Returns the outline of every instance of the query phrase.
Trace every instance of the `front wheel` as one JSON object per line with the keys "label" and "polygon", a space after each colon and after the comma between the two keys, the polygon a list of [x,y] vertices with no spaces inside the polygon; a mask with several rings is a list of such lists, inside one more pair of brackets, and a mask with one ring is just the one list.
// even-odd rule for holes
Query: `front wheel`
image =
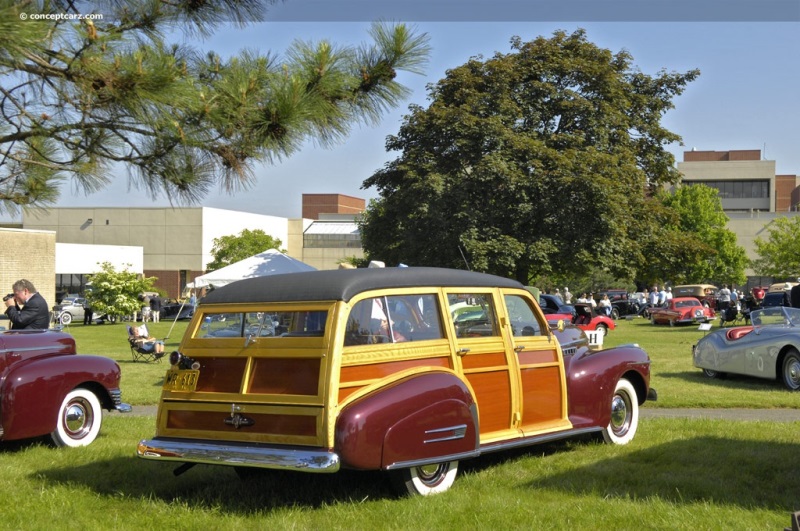
{"label": "front wheel", "polygon": [[64,399],[59,409],[55,430],[51,433],[51,437],[56,446],[63,447],[78,447],[88,445],[94,441],[99,433],[102,419],[102,410],[98,399],[95,394],[86,389],[78,388],[68,393]]}
{"label": "front wheel", "polygon": [[392,471],[396,489],[402,494],[421,495],[425,496],[440,493],[449,489],[454,484],[458,469],[458,461],[445,462],[409,468]]}
{"label": "front wheel", "polygon": [[72,321],[72,315],[68,312],[62,312],[59,319],[61,324],[61,325],[65,326],[69,325]]}
{"label": "front wheel", "polygon": [[796,349],[791,349],[785,356],[782,367],[782,377],[785,387],[790,390],[795,391],[800,389],[800,354]]}
{"label": "front wheel", "polygon": [[619,309],[615,307],[615,308],[612,309],[611,313],[611,317],[613,320],[617,320],[620,318],[620,314]]}
{"label": "front wheel", "polygon": [[608,425],[603,431],[603,437],[605,442],[620,445],[624,445],[631,441],[634,437],[638,427],[639,413],[639,404],[636,391],[632,384],[627,380],[623,378],[617,382],[614,394],[611,401],[611,419]]}

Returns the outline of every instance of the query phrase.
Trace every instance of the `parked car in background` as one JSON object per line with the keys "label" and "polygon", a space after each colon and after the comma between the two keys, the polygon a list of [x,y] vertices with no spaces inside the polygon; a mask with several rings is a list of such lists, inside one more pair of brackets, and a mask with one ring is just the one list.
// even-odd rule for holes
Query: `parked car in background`
{"label": "parked car in background", "polygon": [[627,299],[628,295],[628,290],[624,289],[615,289],[614,288],[601,291],[594,294],[594,299],[598,302],[602,299],[604,295],[608,295],[609,299],[613,302],[617,300]]}
{"label": "parked car in background", "polygon": [[557,314],[570,315],[570,320],[572,315],[574,315],[574,305],[563,303],[562,299],[551,294],[539,294],[539,304],[544,314]]}
{"label": "parked car in background", "polygon": [[716,286],[709,284],[693,284],[691,285],[680,285],[673,288],[673,298],[686,297],[693,297],[700,301],[702,305],[716,310],[716,293],[720,290]]}
{"label": "parked car in background", "polygon": [[765,294],[761,302],[761,307],[764,308],[779,306],[791,306],[789,291],[783,290],[778,291],[771,291]]}
{"label": "parked car in background", "polygon": [[584,303],[578,303],[573,306],[575,311],[573,315],[567,314],[550,314],[546,315],[547,320],[552,326],[560,320],[564,320],[567,323],[571,324],[584,331],[590,331],[602,329],[605,334],[610,330],[614,330],[616,325],[613,319],[605,315],[598,314],[596,309],[593,309],[590,304]]}
{"label": "parked car in background", "polygon": [[[200,303],[165,376],[154,437],[140,442],[136,451],[141,458],[178,464],[177,474],[198,463],[231,466],[245,476],[260,468],[332,474],[341,468],[385,471],[402,493],[431,494],[447,490],[454,482],[460,461],[486,453],[594,432],[610,443],[625,444],[632,440],[638,428],[639,406],[656,394],[649,386],[650,362],[647,352],[632,344],[590,353],[584,333],[571,327],[552,331],[533,295],[516,281],[469,271],[415,267],[329,270],[275,275],[241,280],[210,292]],[[472,312],[457,323],[454,316]]]}
{"label": "parked car in background", "polygon": [[192,318],[194,314],[194,307],[187,301],[181,301],[174,299],[168,299],[162,306],[160,316],[161,320],[187,320]]}
{"label": "parked car in background", "polygon": [[703,337],[692,349],[692,354],[694,366],[702,369],[705,375],[711,378],[722,378],[728,374],[737,374],[769,379],[779,379],[787,389],[794,391],[800,390],[800,309],[780,306],[773,307],[752,311],[751,316],[751,325],[718,330]]}
{"label": "parked car in background", "polygon": [[654,307],[649,309],[650,319],[653,325],[662,324],[668,324],[672,326],[683,324],[702,323],[709,322],[715,318],[715,313],[711,308],[707,307],[694,297],[677,297],[668,301],[664,307]]}
{"label": "parked car in background", "polygon": [[67,326],[74,320],[83,321],[85,314],[84,305],[86,298],[70,296],[62,299],[61,303],[53,306],[54,320],[62,325]]}
{"label": "parked car in background", "polygon": [[616,299],[611,301],[612,307],[611,314],[611,318],[615,320],[620,319],[618,318],[634,315],[642,315],[647,306],[647,302],[637,296],[626,295],[626,297]]}
{"label": "parked car in background", "polygon": [[76,344],[72,336],[57,330],[12,330],[0,332],[0,434],[0,440],[9,441],[49,435],[55,445],[73,447],[89,445],[97,438],[101,427],[103,409],[129,411],[131,407],[121,402],[120,381],[120,368],[114,360],[100,356],[76,355]]}

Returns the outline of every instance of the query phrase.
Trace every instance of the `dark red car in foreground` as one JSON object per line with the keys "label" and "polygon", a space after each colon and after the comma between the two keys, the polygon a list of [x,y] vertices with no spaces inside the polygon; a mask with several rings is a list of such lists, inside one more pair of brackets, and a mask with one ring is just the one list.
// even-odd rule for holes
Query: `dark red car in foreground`
{"label": "dark red car in foreground", "polygon": [[54,330],[18,330],[0,332],[0,440],[9,441],[49,435],[56,446],[76,447],[88,445],[95,440],[100,430],[103,409],[128,411],[131,407],[121,402],[120,384],[120,368],[114,360],[99,356],[77,355],[74,338],[66,333]]}

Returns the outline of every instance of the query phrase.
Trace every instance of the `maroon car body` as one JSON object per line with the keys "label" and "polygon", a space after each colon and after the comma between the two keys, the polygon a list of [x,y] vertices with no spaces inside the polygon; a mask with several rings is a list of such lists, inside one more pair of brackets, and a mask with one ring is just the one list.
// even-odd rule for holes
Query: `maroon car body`
{"label": "maroon car body", "polygon": [[75,338],[63,332],[52,330],[18,330],[0,332],[0,440],[7,441],[50,435],[57,446],[83,446],[91,443],[99,432],[102,419],[102,409],[127,411],[130,407],[121,402],[120,383],[120,369],[116,362],[108,358],[98,356],[76,355]]}
{"label": "maroon car body", "polygon": [[[178,350],[170,358],[156,422],[156,436],[140,441],[136,451],[141,458],[178,463],[177,474],[196,464],[228,465],[247,476],[256,468],[331,473],[343,468],[387,471],[401,489],[413,494],[430,494],[447,490],[454,480],[459,461],[486,453],[594,432],[612,444],[627,444],[637,431],[639,406],[656,395],[649,385],[651,363],[646,352],[634,344],[591,352],[585,332],[570,325],[552,330],[533,296],[517,281],[472,272],[418,267],[322,271],[277,275],[243,280],[213,291],[201,301]],[[472,308],[469,319],[458,319],[465,304]]]}

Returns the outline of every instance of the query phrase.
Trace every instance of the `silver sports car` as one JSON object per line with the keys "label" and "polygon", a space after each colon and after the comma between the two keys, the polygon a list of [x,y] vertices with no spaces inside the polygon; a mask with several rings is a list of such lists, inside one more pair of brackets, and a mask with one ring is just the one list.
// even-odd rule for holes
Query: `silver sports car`
{"label": "silver sports car", "polygon": [[693,361],[695,366],[702,369],[705,375],[711,378],[722,378],[728,373],[745,375],[771,379],[780,378],[788,390],[800,390],[800,309],[788,307],[777,306],[751,312],[751,325],[720,329],[702,338],[693,348]]}

